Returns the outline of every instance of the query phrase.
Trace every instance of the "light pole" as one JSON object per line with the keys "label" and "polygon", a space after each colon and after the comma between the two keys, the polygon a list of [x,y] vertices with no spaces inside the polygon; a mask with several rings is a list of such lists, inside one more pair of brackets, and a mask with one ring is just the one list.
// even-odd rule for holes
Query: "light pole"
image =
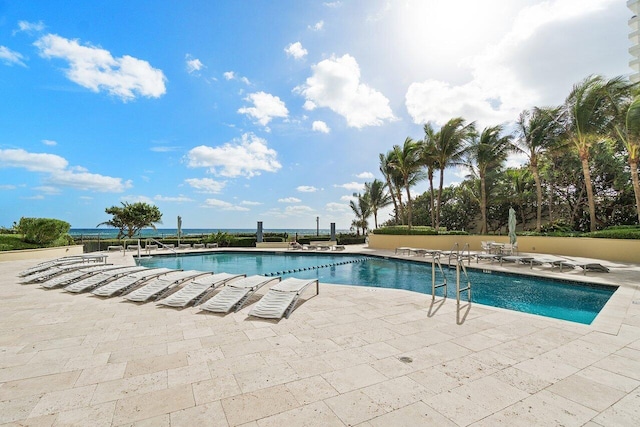
{"label": "light pole", "polygon": [[319,216],[316,217],[317,227],[317,236],[319,236]]}

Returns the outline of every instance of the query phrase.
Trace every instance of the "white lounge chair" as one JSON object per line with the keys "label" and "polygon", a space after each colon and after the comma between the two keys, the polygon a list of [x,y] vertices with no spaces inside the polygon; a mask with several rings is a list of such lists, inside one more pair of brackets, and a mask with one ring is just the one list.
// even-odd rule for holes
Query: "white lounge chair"
{"label": "white lounge chair", "polygon": [[76,293],[84,292],[103,285],[124,275],[148,269],[146,267],[138,266],[128,266],[126,267],[122,267],[112,270],[101,272],[75,282],[64,287],[64,290],[69,292]]}
{"label": "white lounge chair", "polygon": [[203,310],[214,312],[226,313],[231,310],[238,311],[245,304],[249,297],[255,293],[258,289],[270,282],[275,280],[280,281],[281,277],[267,277],[258,275],[254,275],[230,283],[221,290],[218,294],[199,306]]}
{"label": "white lounge chair", "polygon": [[607,272],[605,273],[611,272],[609,268],[599,263],[576,263],[575,265],[583,269],[583,275],[586,275],[587,271],[600,272]]}
{"label": "white lounge chair", "polygon": [[195,277],[206,275],[211,275],[214,273],[192,270],[185,271],[177,271],[155,278],[148,283],[133,291],[126,295],[125,299],[135,302],[145,302],[154,297],[157,299],[161,298],[164,293],[165,292],[172,287]]}
{"label": "white lounge chair", "polygon": [[23,277],[38,273],[47,269],[54,266],[58,266],[66,264],[74,263],[78,262],[82,260],[81,256],[72,256],[59,258],[52,260],[42,262],[28,269],[21,271],[18,275],[19,277]]}
{"label": "white lounge chair", "polygon": [[118,294],[125,293],[131,289],[151,279],[177,270],[166,268],[155,268],[153,269],[148,269],[126,275],[115,280],[109,283],[92,290],[92,294],[99,296],[110,297]]}
{"label": "white lounge chair", "polygon": [[316,279],[307,279],[288,278],[273,286],[269,290],[258,302],[249,313],[250,316],[279,319],[283,317],[288,318],[291,313],[294,309],[300,296],[306,288],[314,284],[316,285],[316,295],[319,295],[319,281]]}
{"label": "white lounge chair", "polygon": [[39,285],[44,288],[51,289],[69,284],[74,280],[83,279],[91,276],[100,272],[116,269],[120,267],[109,264],[104,264],[96,266],[85,266],[85,267],[60,274],[59,274],[44,281]]}
{"label": "white lounge chair", "polygon": [[504,261],[508,262],[512,262],[515,264],[526,264],[531,262],[534,258],[535,257],[528,256],[506,255],[508,256],[504,256],[500,257],[500,265],[502,265]]}
{"label": "white lounge chair", "polygon": [[81,261],[77,261],[72,263],[59,265],[55,265],[37,273],[26,276],[22,279],[20,283],[26,284],[27,283],[32,283],[41,282],[49,279],[57,275],[61,274],[86,267],[88,265]]}
{"label": "white lounge chair", "polygon": [[206,294],[231,281],[246,276],[242,274],[220,273],[197,278],[191,281],[182,288],[164,299],[157,302],[157,304],[175,307],[185,307],[193,302],[193,305],[197,305],[200,300],[204,299]]}

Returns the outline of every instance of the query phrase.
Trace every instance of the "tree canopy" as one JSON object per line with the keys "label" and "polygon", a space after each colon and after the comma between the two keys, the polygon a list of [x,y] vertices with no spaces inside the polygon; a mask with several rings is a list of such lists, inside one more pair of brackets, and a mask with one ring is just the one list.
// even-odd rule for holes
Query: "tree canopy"
{"label": "tree canopy", "polygon": [[138,233],[144,228],[149,227],[156,229],[155,223],[161,223],[162,214],[157,206],[148,204],[143,202],[139,202],[133,203],[123,202],[122,206],[114,206],[104,209],[107,214],[112,215],[112,219],[98,224],[98,226],[105,225],[119,229],[118,239],[124,236],[131,238]]}

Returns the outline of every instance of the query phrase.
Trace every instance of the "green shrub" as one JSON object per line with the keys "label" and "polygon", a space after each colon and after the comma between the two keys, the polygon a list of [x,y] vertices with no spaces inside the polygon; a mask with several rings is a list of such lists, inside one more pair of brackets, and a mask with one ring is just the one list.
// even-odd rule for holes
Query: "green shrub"
{"label": "green shrub", "polygon": [[596,238],[625,239],[640,239],[640,227],[630,228],[614,228],[612,227],[607,229],[589,233],[584,234],[589,237]]}
{"label": "green shrub", "polygon": [[343,234],[341,233],[336,236],[337,245],[363,244],[365,243],[366,237],[367,236],[361,235],[359,236],[355,234]]}
{"label": "green shrub", "polygon": [[390,226],[386,227],[380,228],[373,230],[373,234],[388,235],[435,235],[439,234],[431,227],[427,226],[414,226],[409,230],[408,226]]}
{"label": "green shrub", "polygon": [[18,225],[18,228],[23,235],[25,242],[48,246],[53,244],[57,241],[65,241],[64,236],[70,231],[70,224],[61,220],[45,218],[26,218],[22,217]]}

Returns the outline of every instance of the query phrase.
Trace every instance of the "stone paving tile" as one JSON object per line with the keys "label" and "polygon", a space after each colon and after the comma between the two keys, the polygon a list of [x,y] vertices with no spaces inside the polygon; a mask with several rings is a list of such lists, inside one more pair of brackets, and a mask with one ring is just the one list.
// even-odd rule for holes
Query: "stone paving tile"
{"label": "stone paving tile", "polygon": [[379,416],[386,412],[383,407],[378,404],[361,390],[356,390],[328,399],[324,401],[339,418],[343,422],[347,425],[355,425]]}
{"label": "stone paving tile", "polygon": [[154,391],[144,394],[140,394],[118,400],[113,417],[113,424],[118,425],[127,422],[142,420],[188,408],[195,406],[192,390],[190,385],[181,385],[176,387]]}
{"label": "stone paving tile", "polygon": [[431,426],[454,427],[459,426],[423,402],[419,401],[403,407],[391,412],[370,420],[366,423],[372,427],[395,427],[418,426]]}
{"label": "stone paving tile", "polygon": [[170,415],[170,422],[172,426],[200,426],[221,427],[225,427],[229,426],[224,411],[220,402],[216,401],[173,412]]}
{"label": "stone paving tile", "polygon": [[[221,425],[244,425],[254,427],[285,424],[386,426],[401,425],[576,425],[599,426],[640,424],[640,306],[629,302],[640,298],[637,277],[640,268],[593,279],[624,284],[593,324],[585,325],[476,305],[458,314],[453,301],[431,303],[431,297],[404,291],[323,285],[322,293],[300,305],[290,320],[262,321],[246,318],[250,307],[224,316],[204,314],[196,308],[177,310],[146,304],[125,303],[121,298],[103,299],[57,291],[46,292],[36,286],[12,286],[16,272],[34,262],[0,263],[0,275],[10,282],[0,288],[0,326],[0,421],[22,425],[183,425],[189,420],[219,421]],[[130,257],[117,257],[120,261],[134,263]],[[455,322],[466,315],[462,325]],[[239,410],[249,406],[248,414]]]}
{"label": "stone paving tile", "polygon": [[233,374],[229,374],[224,376],[219,376],[213,379],[192,383],[192,387],[195,400],[198,405],[205,403],[223,399],[228,397],[235,396],[242,393]]}
{"label": "stone paving tile", "polygon": [[322,377],[340,393],[344,393],[370,385],[384,381],[388,378],[370,366],[366,365],[359,365],[323,374]]}
{"label": "stone paving tile", "polygon": [[0,387],[0,401],[12,400],[18,398],[44,394],[49,392],[63,390],[73,388],[76,381],[80,375],[80,371],[72,371],[53,374],[41,377],[23,379],[3,383]]}
{"label": "stone paving tile", "polygon": [[304,405],[335,396],[339,394],[325,379],[318,375],[319,376],[310,377],[287,383],[285,386],[293,395],[300,404]]}
{"label": "stone paving tile", "polygon": [[257,420],[296,408],[300,405],[293,395],[288,391],[283,384],[273,387],[222,399],[222,405],[227,418],[228,423],[235,426]]}

